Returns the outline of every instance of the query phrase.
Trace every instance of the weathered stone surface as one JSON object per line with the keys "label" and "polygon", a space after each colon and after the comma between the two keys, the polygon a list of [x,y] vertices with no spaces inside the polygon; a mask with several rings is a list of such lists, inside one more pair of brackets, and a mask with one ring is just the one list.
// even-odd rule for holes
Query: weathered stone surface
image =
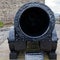
{"label": "weathered stone surface", "polygon": [[36,1],[39,2],[43,2],[44,4],[44,0],[0,0],[0,21],[1,19],[4,23],[4,24],[8,23],[12,23],[14,19],[14,17],[18,9],[24,4],[28,2]]}

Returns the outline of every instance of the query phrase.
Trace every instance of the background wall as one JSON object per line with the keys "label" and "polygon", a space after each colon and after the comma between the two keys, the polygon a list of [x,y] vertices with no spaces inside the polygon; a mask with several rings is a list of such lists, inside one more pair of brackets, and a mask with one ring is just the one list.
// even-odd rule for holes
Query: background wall
{"label": "background wall", "polygon": [[37,1],[43,3],[46,1],[42,0],[0,0],[0,19],[3,23],[4,21],[4,24],[9,24],[13,23],[14,17],[18,9],[24,4],[28,2],[35,1]]}

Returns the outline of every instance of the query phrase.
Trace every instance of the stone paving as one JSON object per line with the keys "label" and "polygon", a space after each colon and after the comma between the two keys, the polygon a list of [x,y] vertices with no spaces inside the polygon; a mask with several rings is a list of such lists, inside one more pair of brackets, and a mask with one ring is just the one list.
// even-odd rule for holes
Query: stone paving
{"label": "stone paving", "polygon": [[11,28],[7,27],[5,28],[4,26],[4,28],[0,28],[0,44],[1,44],[7,39],[9,30]]}

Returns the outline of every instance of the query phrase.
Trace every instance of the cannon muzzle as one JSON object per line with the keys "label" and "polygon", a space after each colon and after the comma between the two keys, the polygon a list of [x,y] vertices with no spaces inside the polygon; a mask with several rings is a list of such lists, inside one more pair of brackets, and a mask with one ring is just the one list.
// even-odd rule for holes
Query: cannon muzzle
{"label": "cannon muzzle", "polygon": [[20,36],[22,35],[28,38],[39,38],[37,37],[41,38],[45,37],[49,35],[51,35],[49,34],[53,31],[55,23],[55,18],[53,13],[50,8],[49,8],[45,5],[41,3],[35,2],[30,2],[32,3],[28,3],[21,7],[18,11],[15,17],[15,26],[16,30]]}

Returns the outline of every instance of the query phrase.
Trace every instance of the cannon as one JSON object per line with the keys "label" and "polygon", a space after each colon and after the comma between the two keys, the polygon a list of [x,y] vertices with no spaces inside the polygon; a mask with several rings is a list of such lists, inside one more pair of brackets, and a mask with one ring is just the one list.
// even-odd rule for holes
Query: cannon
{"label": "cannon", "polygon": [[57,42],[58,40],[55,28],[55,18],[54,14],[51,9],[44,4],[37,2],[29,2],[31,3],[27,3],[24,5],[18,10],[14,19],[14,27],[12,27],[9,33],[8,41],[10,50],[10,59],[16,59],[19,54],[19,52],[23,52],[21,51],[28,53],[36,53],[43,52],[47,54],[48,54],[50,60],[51,59],[55,59],[56,60],[56,56],[57,56],[55,52],[57,46]]}

